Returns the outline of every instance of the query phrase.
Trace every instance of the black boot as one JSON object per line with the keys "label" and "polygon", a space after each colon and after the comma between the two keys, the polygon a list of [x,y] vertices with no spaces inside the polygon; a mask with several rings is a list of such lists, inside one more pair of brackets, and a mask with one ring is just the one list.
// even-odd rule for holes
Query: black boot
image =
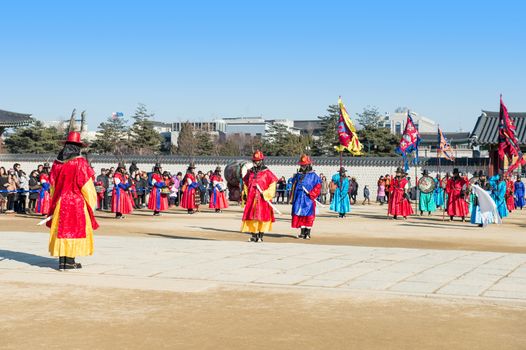
{"label": "black boot", "polygon": [[160,216],[160,212],[158,211],[154,211],[153,215],[156,216]]}
{"label": "black boot", "polygon": [[75,260],[75,258],[67,257],[65,259],[65,269],[78,269],[82,268],[82,265],[80,263],[76,263]]}
{"label": "black boot", "polygon": [[259,243],[263,242],[263,235],[264,235],[263,233],[259,233],[258,235],[257,242],[261,242]]}
{"label": "black boot", "polygon": [[305,238],[305,230],[307,230],[303,227],[301,227],[301,231],[299,235],[298,236],[299,239],[301,239]]}
{"label": "black boot", "polygon": [[60,257],[59,258],[59,270],[64,270],[65,268],[66,261],[66,257],[62,256]]}
{"label": "black boot", "polygon": [[311,230],[310,228],[305,228],[305,234],[304,239],[306,239],[310,240],[311,238],[310,234]]}
{"label": "black boot", "polygon": [[251,242],[257,242],[258,238],[258,234],[254,234],[254,232],[249,239],[248,241]]}

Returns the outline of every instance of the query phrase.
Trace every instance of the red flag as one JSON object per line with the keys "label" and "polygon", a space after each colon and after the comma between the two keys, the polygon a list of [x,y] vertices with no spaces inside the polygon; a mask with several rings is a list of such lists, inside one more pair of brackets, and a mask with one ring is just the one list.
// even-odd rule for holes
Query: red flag
{"label": "red flag", "polygon": [[504,104],[501,95],[500,102],[499,125],[499,143],[498,150],[499,158],[503,161],[505,156],[508,156],[511,164],[514,156],[518,157],[517,161],[509,166],[506,174],[511,174],[519,165],[526,166],[526,161],[523,157],[523,154],[519,146],[519,142],[516,136],[515,131],[516,129],[511,118],[510,118],[506,107]]}

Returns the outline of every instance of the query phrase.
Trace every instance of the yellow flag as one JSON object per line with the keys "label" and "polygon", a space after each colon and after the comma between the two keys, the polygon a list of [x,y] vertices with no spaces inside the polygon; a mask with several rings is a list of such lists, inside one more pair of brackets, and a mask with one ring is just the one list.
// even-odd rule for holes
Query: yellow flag
{"label": "yellow flag", "polygon": [[357,135],[356,130],[348,114],[345,106],[342,101],[341,96],[338,100],[340,114],[339,121],[337,125],[337,129],[339,140],[340,145],[334,148],[339,152],[343,152],[343,150],[349,151],[353,156],[359,155],[363,155],[362,151],[363,147],[359,140]]}

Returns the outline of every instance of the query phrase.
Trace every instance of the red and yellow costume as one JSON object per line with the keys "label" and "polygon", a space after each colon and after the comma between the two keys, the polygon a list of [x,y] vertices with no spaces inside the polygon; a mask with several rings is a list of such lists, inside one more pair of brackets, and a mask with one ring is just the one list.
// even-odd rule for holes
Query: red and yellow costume
{"label": "red and yellow costume", "polygon": [[410,202],[407,196],[406,192],[409,186],[408,180],[404,177],[399,177],[397,176],[390,181],[389,194],[388,210],[388,214],[395,216],[401,216],[406,217],[413,214],[413,210]]}
{"label": "red and yellow costume", "polygon": [[158,173],[154,173],[151,180],[152,186],[148,203],[148,209],[152,210],[155,212],[159,212],[164,211],[168,209],[168,195],[162,194],[161,189],[169,185],[165,182],[162,176]]}
{"label": "red and yellow costume", "polygon": [[[260,233],[269,232],[272,228],[272,223],[275,222],[274,213],[272,208],[268,202],[274,198],[276,190],[277,179],[276,175],[267,168],[263,166],[261,169],[251,168],[243,178],[243,198],[246,198],[242,221],[241,232]],[[256,151],[253,157],[253,161],[263,160],[263,155],[260,151]]]}
{"label": "red and yellow costume", "polygon": [[212,208],[218,210],[225,208],[228,208],[228,202],[226,198],[224,183],[223,179],[220,174],[214,172],[210,178],[210,182],[212,183],[213,189],[209,204],[209,208]]}
{"label": "red and yellow costume", "polygon": [[180,205],[184,208],[188,210],[194,210],[198,208],[195,202],[196,189],[198,186],[195,175],[191,172],[187,172],[187,173],[183,179],[181,204]]}
{"label": "red and yellow costume", "polygon": [[446,192],[448,196],[447,212],[450,217],[457,216],[461,217],[465,217],[469,215],[469,205],[465,197],[468,184],[467,180],[461,177],[451,177],[447,182],[446,188]]}
{"label": "red and yellow costume", "polygon": [[515,204],[514,187],[514,183],[512,180],[508,179],[506,182],[507,187],[506,194],[506,204],[509,212],[511,212],[516,209],[515,208]]}
{"label": "red and yellow costume", "polygon": [[112,212],[122,214],[130,214],[133,210],[133,204],[132,200],[128,191],[129,185],[125,175],[120,172],[115,172],[113,179],[114,185],[112,195]]}
{"label": "red and yellow costume", "polygon": [[41,173],[39,177],[40,182],[42,187],[39,192],[39,196],[36,205],[35,212],[44,215],[48,215],[50,212],[51,197],[50,194],[50,187],[51,187],[49,175],[45,173]]}
{"label": "red and yellow costume", "polygon": [[65,161],[56,160],[52,167],[50,177],[52,196],[50,210],[53,216],[51,220],[46,223],[50,230],[49,252],[53,256],[65,257],[85,256],[93,254],[93,230],[99,228],[93,214],[97,201],[97,196],[93,180],[94,172],[84,157],[75,157]]}

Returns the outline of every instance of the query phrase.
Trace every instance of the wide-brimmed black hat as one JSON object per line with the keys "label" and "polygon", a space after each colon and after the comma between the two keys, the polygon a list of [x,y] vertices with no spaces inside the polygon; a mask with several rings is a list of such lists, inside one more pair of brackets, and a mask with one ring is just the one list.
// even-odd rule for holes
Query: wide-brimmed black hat
{"label": "wide-brimmed black hat", "polygon": [[217,166],[215,170],[217,172],[223,171],[221,170],[223,169],[219,166]]}
{"label": "wide-brimmed black hat", "polygon": [[429,171],[426,169],[425,169],[422,171],[422,175],[427,176],[429,175]]}
{"label": "wide-brimmed black hat", "polygon": [[188,165],[188,169],[195,169],[196,167],[195,168],[195,163],[194,162],[190,162],[189,167]]}
{"label": "wide-brimmed black hat", "polygon": [[339,170],[339,173],[346,173],[346,169],[343,167],[342,166]]}
{"label": "wide-brimmed black hat", "polygon": [[460,174],[460,173],[458,168],[454,168],[453,171],[453,175],[456,174]]}

